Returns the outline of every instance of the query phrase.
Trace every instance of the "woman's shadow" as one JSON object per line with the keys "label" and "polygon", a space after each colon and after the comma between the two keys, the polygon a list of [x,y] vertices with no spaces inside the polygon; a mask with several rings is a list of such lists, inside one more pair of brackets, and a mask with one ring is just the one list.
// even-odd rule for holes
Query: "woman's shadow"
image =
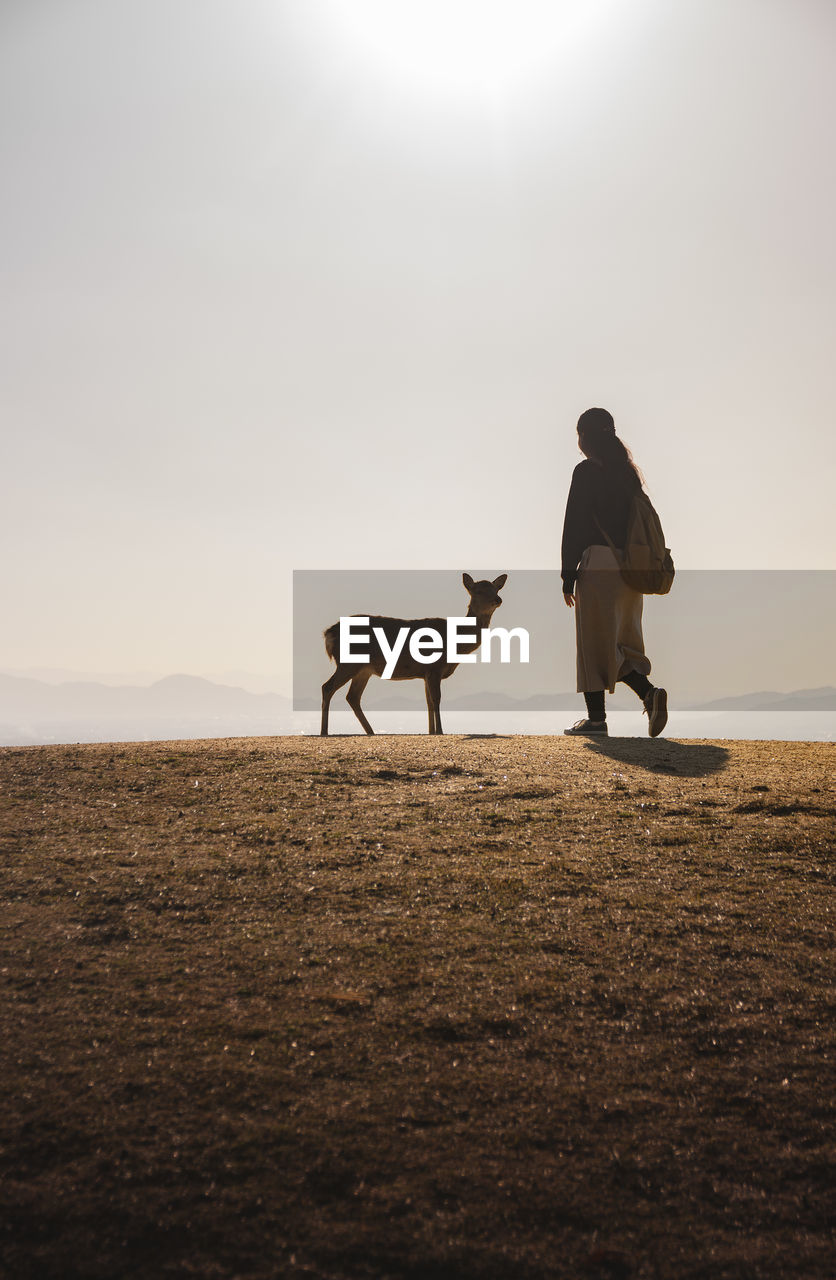
{"label": "woman's shadow", "polygon": [[636,738],[605,738],[587,740],[584,745],[587,749],[620,762],[637,766],[656,773],[689,777],[706,776],[720,771],[726,767],[730,757],[729,750],[716,744],[684,743],[666,739],[647,740]]}

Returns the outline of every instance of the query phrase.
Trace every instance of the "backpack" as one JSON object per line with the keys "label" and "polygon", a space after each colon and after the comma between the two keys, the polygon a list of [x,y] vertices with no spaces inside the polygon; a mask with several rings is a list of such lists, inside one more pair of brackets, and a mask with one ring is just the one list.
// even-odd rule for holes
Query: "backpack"
{"label": "backpack", "polygon": [[640,488],[633,497],[628,518],[626,544],[623,552],[617,549],[596,518],[599,527],[618,562],[621,575],[626,584],[642,594],[663,595],[669,592],[673,583],[675,570],[670,550],[665,545],[664,535],[659,517],[649,498]]}

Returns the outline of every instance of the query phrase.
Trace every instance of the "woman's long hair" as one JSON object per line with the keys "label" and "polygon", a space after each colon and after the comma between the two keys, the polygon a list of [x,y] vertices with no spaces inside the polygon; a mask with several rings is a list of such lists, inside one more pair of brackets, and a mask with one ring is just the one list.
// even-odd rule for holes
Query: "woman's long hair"
{"label": "woman's long hair", "polygon": [[578,420],[577,427],[579,439],[585,449],[606,471],[628,477],[640,487],[644,486],[644,477],[634,462],[630,451],[621,439],[617,436],[613,417],[607,410],[600,408],[591,408],[583,413]]}

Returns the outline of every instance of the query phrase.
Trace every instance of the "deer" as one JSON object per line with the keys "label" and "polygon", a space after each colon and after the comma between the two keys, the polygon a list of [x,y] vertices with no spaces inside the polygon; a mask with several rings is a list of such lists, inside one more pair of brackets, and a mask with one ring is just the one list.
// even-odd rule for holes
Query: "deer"
{"label": "deer", "polygon": [[[408,629],[407,643],[403,644],[390,678],[395,680],[424,679],[430,735],[443,735],[440,713],[441,683],[455,671],[458,663],[448,661],[443,651],[430,661],[419,662],[412,655],[408,641],[416,631],[428,627],[443,636],[447,622],[447,618],[427,618],[412,620],[373,616],[369,620],[368,662],[341,662],[339,658],[340,623],[332,624],[323,632],[327,656],[337,663],[336,670],[322,686],[321,736],[328,736],[329,706],[334,693],[350,681],[346,699],[367,735],[374,735],[374,730],[360,707],[362,695],[372,675],[381,676],[386,666],[386,659],[379,643],[374,637],[374,628],[382,629],[390,650],[402,629]],[[488,628],[493,614],[503,601],[498,593],[507,580],[507,573],[492,580],[474,581],[470,574],[464,572],[462,580],[470,598],[466,616],[475,620],[478,629],[475,638],[459,640],[458,649],[459,654],[470,654],[480,647],[482,628]]]}

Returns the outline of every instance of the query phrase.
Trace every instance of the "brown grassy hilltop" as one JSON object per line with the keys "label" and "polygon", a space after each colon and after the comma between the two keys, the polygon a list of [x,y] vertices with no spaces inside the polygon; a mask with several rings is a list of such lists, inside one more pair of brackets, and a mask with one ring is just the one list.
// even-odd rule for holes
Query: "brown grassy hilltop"
{"label": "brown grassy hilltop", "polygon": [[832,861],[836,788],[832,744],[381,736],[0,749],[3,953],[0,1273],[14,1280],[123,1280],[168,1277],[442,1280],[823,1277],[832,1275],[833,1176]]}

